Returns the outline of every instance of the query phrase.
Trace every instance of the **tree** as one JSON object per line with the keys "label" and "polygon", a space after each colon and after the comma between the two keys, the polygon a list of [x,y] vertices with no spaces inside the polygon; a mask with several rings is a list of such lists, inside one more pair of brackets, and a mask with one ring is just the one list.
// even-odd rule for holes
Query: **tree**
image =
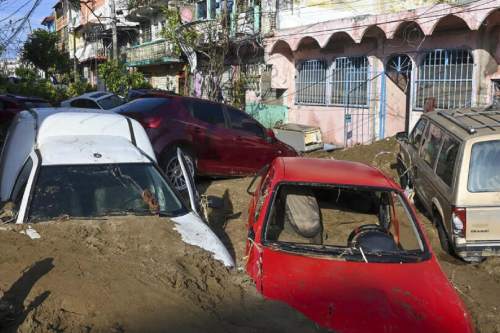
{"label": "tree", "polygon": [[23,47],[22,56],[23,60],[28,61],[38,68],[45,72],[46,76],[53,72],[62,73],[69,71],[70,60],[68,54],[60,51],[57,47],[57,45],[59,38],[56,32],[50,32],[43,29],[36,29],[27,39]]}
{"label": "tree", "polygon": [[221,12],[215,19],[198,21],[194,24],[183,24],[177,8],[164,8],[163,11],[166,19],[166,23],[162,33],[163,37],[174,46],[174,51],[178,54],[182,53],[189,59],[197,58],[197,63],[196,68],[192,68],[193,72],[200,73],[203,77],[202,91],[210,100],[217,100],[220,98],[222,79],[224,73],[228,67],[225,61],[230,49],[230,30],[227,11]]}
{"label": "tree", "polygon": [[126,94],[131,89],[146,88],[150,88],[150,86],[144,78],[141,72],[129,72],[124,64],[116,60],[111,60],[99,65],[98,70],[99,76],[103,79],[108,90],[116,94]]}

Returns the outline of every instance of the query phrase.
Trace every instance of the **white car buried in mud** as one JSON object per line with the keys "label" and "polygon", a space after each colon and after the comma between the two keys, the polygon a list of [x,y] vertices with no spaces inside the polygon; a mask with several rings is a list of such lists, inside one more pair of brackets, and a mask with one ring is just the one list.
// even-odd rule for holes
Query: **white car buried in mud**
{"label": "white car buried in mud", "polygon": [[[195,192],[190,189],[190,204],[193,209],[188,209],[176,191],[170,186],[157,166],[156,159],[149,140],[142,126],[134,120],[115,114],[66,108],[53,109],[35,109],[19,113],[14,120],[7,136],[0,160],[0,198],[4,205],[2,220],[17,223],[33,223],[61,219],[98,219],[106,216],[127,215],[155,215],[170,218],[174,223],[184,242],[198,246],[212,253],[214,258],[221,261],[225,266],[234,267],[234,261],[221,241],[203,221],[198,212]],[[183,159],[182,152],[178,151],[182,165]]]}

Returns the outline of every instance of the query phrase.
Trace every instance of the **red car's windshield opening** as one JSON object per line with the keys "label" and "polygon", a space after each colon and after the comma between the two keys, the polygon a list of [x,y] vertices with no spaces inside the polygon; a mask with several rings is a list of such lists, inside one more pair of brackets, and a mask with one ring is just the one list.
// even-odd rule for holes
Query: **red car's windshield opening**
{"label": "red car's windshield opening", "polygon": [[308,252],[316,252],[340,256],[348,260],[371,262],[412,262],[428,258],[428,253],[420,231],[403,197],[396,191],[355,187],[291,184],[281,184],[275,194],[268,215],[263,237],[265,244],[281,247],[287,251]]}

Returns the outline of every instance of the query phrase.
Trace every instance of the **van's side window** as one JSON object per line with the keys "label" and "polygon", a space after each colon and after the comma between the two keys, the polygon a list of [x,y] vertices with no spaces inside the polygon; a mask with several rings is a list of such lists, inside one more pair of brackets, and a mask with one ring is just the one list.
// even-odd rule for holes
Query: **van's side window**
{"label": "van's side window", "polygon": [[11,197],[11,199],[16,206],[18,207],[21,202],[26,185],[33,166],[33,162],[30,156],[25,163],[18,176],[14,185]]}
{"label": "van's side window", "polygon": [[427,134],[426,132],[426,139],[423,147],[422,154],[424,161],[432,168],[433,168],[438,154],[442,139],[443,134],[440,128],[434,125],[435,124],[430,124],[429,129]]}
{"label": "van's side window", "polygon": [[454,172],[454,168],[460,145],[458,141],[450,137],[445,137],[441,151],[439,155],[437,164],[436,169],[436,174],[449,186],[451,186]]}
{"label": "van's side window", "polygon": [[424,130],[427,122],[425,119],[420,119],[416,125],[415,126],[411,134],[409,139],[410,143],[411,144],[417,148],[420,146],[420,143],[422,136]]}

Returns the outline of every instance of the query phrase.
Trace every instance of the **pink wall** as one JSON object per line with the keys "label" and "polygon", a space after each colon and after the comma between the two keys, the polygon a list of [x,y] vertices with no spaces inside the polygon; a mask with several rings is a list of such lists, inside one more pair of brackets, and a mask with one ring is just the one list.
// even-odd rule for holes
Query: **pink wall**
{"label": "pink wall", "polygon": [[[432,7],[433,18],[419,19],[420,11],[426,12],[429,8],[390,14],[333,20],[302,27],[276,31],[273,37],[264,39],[267,63],[273,65],[273,72],[271,85],[273,88],[286,89],[284,103],[289,109],[289,122],[320,126],[325,142],[344,144],[344,115],[345,111],[343,107],[295,105],[295,81],[296,65],[305,59],[323,59],[329,63],[338,56],[368,56],[372,72],[380,73],[391,56],[395,54],[407,54],[412,60],[413,70],[412,77],[417,75],[416,69],[428,50],[443,49],[467,48],[473,53],[475,65],[473,103],[483,104],[491,98],[491,79],[500,77],[500,12],[492,12],[495,7],[500,8],[500,0],[494,0],[483,4],[474,3],[474,10],[467,11],[467,7],[458,9],[447,4],[440,4]],[[379,117],[380,107],[384,105],[381,94],[381,81],[380,77],[371,81],[370,110],[358,109],[359,115],[353,115],[348,130],[353,130],[353,137],[347,144],[366,141],[367,137],[374,138],[379,137]],[[406,109],[406,96],[390,79],[386,78],[385,112],[386,116],[384,136],[390,136],[405,129]],[[416,22],[425,36],[413,34],[401,37],[395,33],[402,27],[404,20]],[[411,111],[409,122],[411,129],[421,115],[421,111]],[[455,18],[448,16],[455,13]]]}
{"label": "pink wall", "polygon": [[289,110],[289,122],[293,123],[297,123],[314,126],[320,126],[323,138],[324,141],[342,145],[344,142],[344,109],[336,107],[329,107],[298,105],[293,105]]}
{"label": "pink wall", "polygon": [[406,105],[406,96],[405,92],[400,89],[389,77],[386,77],[386,90],[387,92],[385,110],[386,115],[385,130],[385,136],[392,136],[401,131],[405,131]]}

